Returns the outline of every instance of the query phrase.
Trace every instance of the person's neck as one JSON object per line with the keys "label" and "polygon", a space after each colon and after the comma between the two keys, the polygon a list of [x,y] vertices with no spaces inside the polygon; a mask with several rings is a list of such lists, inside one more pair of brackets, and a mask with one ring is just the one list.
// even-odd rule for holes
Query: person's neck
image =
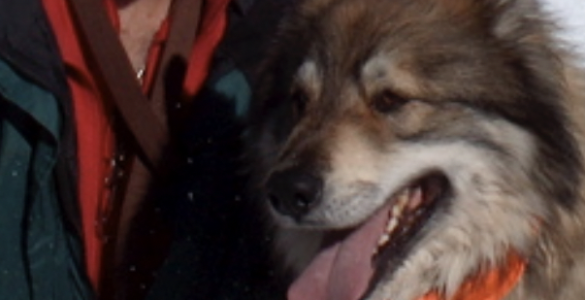
{"label": "person's neck", "polygon": [[145,63],[152,40],[159,28],[161,24],[166,17],[172,0],[116,0],[120,22],[120,38],[135,71],[140,71],[145,67]]}

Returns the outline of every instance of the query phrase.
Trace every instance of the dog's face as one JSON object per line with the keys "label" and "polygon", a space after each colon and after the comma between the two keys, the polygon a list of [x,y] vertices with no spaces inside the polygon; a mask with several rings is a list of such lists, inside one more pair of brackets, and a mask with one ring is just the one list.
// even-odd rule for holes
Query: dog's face
{"label": "dog's face", "polygon": [[278,224],[284,228],[323,233],[357,231],[381,212],[386,216],[376,238],[363,248],[371,254],[379,280],[370,283],[369,295],[374,299],[409,299],[433,288],[453,293],[465,278],[483,266],[498,263],[511,249],[526,254],[537,238],[540,224],[548,220],[552,205],[570,205],[575,193],[574,183],[578,173],[578,155],[564,116],[557,61],[548,45],[548,36],[543,24],[524,15],[536,11],[532,1],[418,0],[309,0],[302,3],[284,31],[282,44],[268,69],[264,89],[264,101],[259,105],[256,135],[263,185],[269,208]]}

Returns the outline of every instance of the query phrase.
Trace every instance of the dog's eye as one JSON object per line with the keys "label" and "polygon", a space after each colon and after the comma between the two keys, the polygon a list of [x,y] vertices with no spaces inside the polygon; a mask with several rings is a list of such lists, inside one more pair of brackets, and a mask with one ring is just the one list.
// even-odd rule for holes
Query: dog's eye
{"label": "dog's eye", "polygon": [[405,98],[400,96],[393,92],[388,90],[384,90],[375,96],[372,100],[371,104],[372,108],[379,112],[384,113],[391,113],[396,111],[401,108],[405,104],[409,101]]}

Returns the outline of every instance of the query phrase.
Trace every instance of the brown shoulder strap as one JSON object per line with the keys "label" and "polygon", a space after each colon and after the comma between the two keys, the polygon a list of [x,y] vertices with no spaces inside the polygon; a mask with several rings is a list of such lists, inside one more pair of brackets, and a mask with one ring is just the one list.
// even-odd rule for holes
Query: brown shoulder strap
{"label": "brown shoulder strap", "polygon": [[[177,73],[167,69],[174,58],[182,59],[186,62],[194,41],[199,22],[199,17],[203,0],[174,0],[170,12],[171,16],[170,31],[165,44],[156,74],[151,99],[152,106],[148,106],[158,117],[157,121],[162,120],[167,125],[166,119],[167,115],[166,108],[167,83],[166,76]],[[115,226],[115,232],[119,236],[114,257],[119,261],[123,259],[123,252],[126,248],[126,237],[130,235],[131,225],[136,222],[138,212],[143,209],[144,205],[148,205],[146,197],[153,182],[153,178],[144,164],[138,157],[131,157],[126,181],[117,193],[122,200],[118,220],[119,224]],[[166,172],[170,171],[178,158],[177,154],[166,151],[163,164],[157,170],[159,175],[166,175]],[[180,80],[180,84],[182,84],[182,77]]]}
{"label": "brown shoulder strap", "polygon": [[[165,44],[164,48],[154,80],[150,95],[150,97],[154,110],[166,125],[167,113],[164,113],[169,103],[165,99],[168,93],[167,89],[169,80],[178,81],[174,84],[182,85],[184,78],[182,77],[185,70],[175,70],[171,68],[186,67],[189,60],[189,56],[198,30],[201,11],[203,1],[195,0],[174,0],[171,9],[170,14],[172,17],[170,21],[170,31]],[[181,101],[180,97],[178,97],[172,101]],[[175,63],[185,64],[176,66]],[[170,78],[168,76],[178,76]]]}
{"label": "brown shoulder strap", "polygon": [[173,0],[170,12],[171,16],[170,31],[164,46],[152,88],[150,100],[145,96],[132,70],[131,64],[100,0],[69,0],[75,19],[81,30],[83,42],[87,47],[89,58],[94,62],[98,78],[102,81],[106,97],[111,99],[143,155],[141,160],[134,156],[128,165],[129,173],[125,181],[116,193],[118,198],[106,229],[111,235],[112,239],[104,248],[104,262],[100,291],[105,299],[121,299],[132,298],[133,293],[141,289],[133,287],[135,282],[148,282],[148,278],[131,277],[141,272],[121,272],[117,268],[125,263],[125,251],[130,238],[132,226],[140,222],[138,214],[151,204],[146,197],[155,174],[164,176],[169,169],[168,164],[176,155],[171,146],[165,111],[167,89],[167,73],[170,63],[177,57],[186,63],[196,35],[199,23],[202,0]]}
{"label": "brown shoulder strap", "polygon": [[100,0],[71,0],[70,4],[74,13],[74,17],[82,33],[82,39],[86,46],[91,59],[95,62],[95,66],[99,79],[103,81],[105,96],[113,101],[126,125],[136,141],[147,160],[148,165],[152,172],[161,162],[163,155],[169,145],[169,133],[166,124],[159,119],[150,106],[146,97],[143,93],[134,74],[129,60],[115,31],[108,18],[107,12]]}

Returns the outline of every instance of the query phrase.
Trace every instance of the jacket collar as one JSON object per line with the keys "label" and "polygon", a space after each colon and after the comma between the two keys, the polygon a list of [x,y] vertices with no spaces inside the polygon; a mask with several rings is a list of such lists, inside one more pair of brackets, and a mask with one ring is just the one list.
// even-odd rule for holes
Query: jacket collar
{"label": "jacket collar", "polygon": [[[43,8],[41,2],[37,0],[21,0],[17,1],[5,0],[0,0],[0,47],[0,58],[3,59],[34,82],[47,89],[62,99],[67,98],[67,85],[65,79],[65,74],[56,42]],[[257,0],[233,0],[232,12],[244,16],[248,14]]]}
{"label": "jacket collar", "polygon": [[16,1],[0,0],[0,58],[3,59],[19,72],[23,74],[29,79],[51,92],[60,99],[64,99],[69,95],[59,52],[41,3],[37,0],[22,0]]}
{"label": "jacket collar", "polygon": [[[0,58],[6,61],[31,80],[50,91],[60,99],[68,99],[68,91],[65,74],[56,41],[40,1],[36,0],[22,0],[16,1],[0,0],[0,49]],[[232,0],[232,14],[242,17],[250,15],[259,6],[264,6],[269,2],[287,2],[279,0]],[[261,19],[273,19],[264,15]]]}

